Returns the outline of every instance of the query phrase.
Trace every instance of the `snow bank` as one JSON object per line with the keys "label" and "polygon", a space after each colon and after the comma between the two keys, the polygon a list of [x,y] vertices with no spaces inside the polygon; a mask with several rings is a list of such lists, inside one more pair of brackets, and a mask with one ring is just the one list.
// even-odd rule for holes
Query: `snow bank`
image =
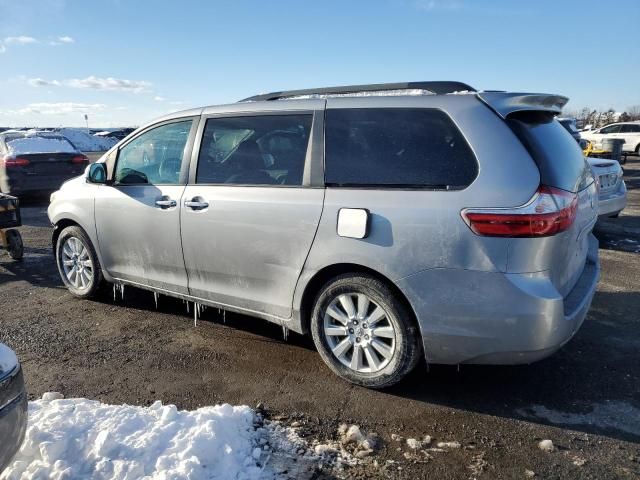
{"label": "snow bank", "polygon": [[87,133],[86,129],[74,128],[61,128],[58,132],[70,141],[81,151],[85,152],[104,151],[108,150],[117,143],[117,139],[114,139],[106,137],[98,137]]}
{"label": "snow bank", "polygon": [[73,479],[78,478],[131,480],[136,479],[249,479],[264,478],[260,458],[262,453],[254,426],[255,412],[247,406],[220,405],[191,411],[178,411],[174,405],[163,406],[159,401],[149,407],[115,406],[84,399],[60,399],[48,401],[44,399],[29,403],[29,419],[25,441],[14,461],[0,477],[1,480],[28,479]]}
{"label": "snow bank", "polygon": [[53,153],[73,153],[77,151],[72,146],[66,139],[62,138],[35,136],[25,136],[27,137],[16,138],[6,142],[10,154]]}

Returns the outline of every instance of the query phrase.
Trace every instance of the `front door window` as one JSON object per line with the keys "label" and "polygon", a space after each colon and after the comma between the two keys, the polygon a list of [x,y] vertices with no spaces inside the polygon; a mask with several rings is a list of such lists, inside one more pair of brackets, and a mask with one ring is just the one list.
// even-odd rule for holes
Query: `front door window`
{"label": "front door window", "polygon": [[168,185],[180,183],[184,152],[193,120],[188,120],[159,126],[142,134],[123,147],[119,153],[115,171],[115,183],[127,185],[136,184]]}

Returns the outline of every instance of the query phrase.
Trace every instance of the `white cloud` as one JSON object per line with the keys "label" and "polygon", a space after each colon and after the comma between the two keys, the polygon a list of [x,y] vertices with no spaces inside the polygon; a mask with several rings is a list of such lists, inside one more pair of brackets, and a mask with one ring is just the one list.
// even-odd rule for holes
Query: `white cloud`
{"label": "white cloud", "polygon": [[463,6],[462,0],[415,0],[415,5],[418,9],[430,11],[439,10],[446,10],[451,11],[460,10]]}
{"label": "white cloud", "polygon": [[152,83],[145,81],[139,81],[113,78],[113,77],[102,78],[94,76],[90,76],[83,79],[71,79],[64,82],[68,86],[76,88],[86,88],[100,90],[108,90],[129,91],[135,93],[139,93],[148,90]]}
{"label": "white cloud", "polygon": [[6,52],[6,48],[0,41],[0,54]]}
{"label": "white cloud", "polygon": [[29,85],[36,87],[55,86],[59,86],[60,84],[61,83],[56,80],[47,80],[39,78],[35,78],[31,79],[28,79],[27,81]]}
{"label": "white cloud", "polygon": [[168,102],[172,105],[183,105],[186,103],[183,101],[170,101],[172,102]]}
{"label": "white cloud", "polygon": [[7,45],[14,44],[23,45],[36,43],[38,42],[35,38],[28,36],[9,36],[11,37],[6,37],[4,40],[4,44]]}
{"label": "white cloud", "polygon": [[56,102],[52,103],[44,102],[32,103],[24,107],[17,110],[9,110],[2,113],[13,115],[39,114],[46,115],[62,115],[72,113],[84,113],[103,110],[107,107],[103,104],[92,104],[69,102]]}
{"label": "white cloud", "polygon": [[49,42],[49,45],[53,46],[57,46],[65,44],[70,44],[75,43],[75,39],[69,36],[59,36],[61,37],[57,37],[57,39]]}
{"label": "white cloud", "polygon": [[165,97],[160,96],[156,96],[155,95],[154,100],[157,101],[161,102],[166,100]]}
{"label": "white cloud", "polygon": [[[139,93],[148,91],[152,84],[146,81],[138,81],[123,79],[119,79],[111,77],[103,78],[92,76],[82,79],[69,79],[60,81],[56,80],[47,80],[39,78],[29,79],[27,81],[30,85],[35,87],[56,86],[65,86],[75,88],[82,88],[99,90],[126,91],[135,93]],[[159,101],[165,100],[162,96],[154,98]]]}

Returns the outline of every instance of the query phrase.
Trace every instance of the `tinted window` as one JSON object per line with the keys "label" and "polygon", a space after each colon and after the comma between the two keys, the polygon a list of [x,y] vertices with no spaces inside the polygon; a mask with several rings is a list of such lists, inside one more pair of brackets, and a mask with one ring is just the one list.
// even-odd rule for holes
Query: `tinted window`
{"label": "tinted window", "polygon": [[192,122],[191,120],[156,127],[142,134],[126,145],[120,150],[116,164],[115,181],[122,184],[175,184],[180,182],[180,174],[184,153]]}
{"label": "tinted window", "polygon": [[220,118],[209,119],[206,124],[199,156],[196,182],[214,184],[259,185],[301,185],[312,122],[312,114],[300,115],[273,115]]}
{"label": "tinted window", "polygon": [[611,126],[605,127],[601,129],[598,133],[603,134],[619,133],[621,125],[613,125]]}
{"label": "tinted window", "polygon": [[443,111],[432,109],[387,108],[383,109],[331,109],[326,111],[326,139],[325,180],[328,185],[355,186],[367,186],[371,185],[397,187],[464,188],[474,180],[478,171],[476,160],[468,145],[449,117]]}
{"label": "tinted window", "polygon": [[640,125],[626,124],[627,125],[622,125],[620,132],[623,133],[640,133]]}
{"label": "tinted window", "polygon": [[539,112],[521,112],[509,116],[508,123],[527,149],[538,166],[543,184],[574,192],[586,187],[593,181],[589,167],[578,144],[568,131],[564,128],[550,114]]}

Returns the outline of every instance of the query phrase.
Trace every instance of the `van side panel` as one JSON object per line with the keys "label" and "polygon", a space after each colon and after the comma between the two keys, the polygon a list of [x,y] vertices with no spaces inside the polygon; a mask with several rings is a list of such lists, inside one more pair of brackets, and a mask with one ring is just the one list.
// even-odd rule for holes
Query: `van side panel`
{"label": "van side panel", "polygon": [[[526,203],[539,186],[539,173],[531,157],[503,121],[472,95],[452,95],[447,96],[397,97],[378,98],[373,102],[366,98],[331,98],[327,100],[327,108],[414,108],[418,107],[442,109],[448,114],[466,138],[479,163],[479,173],[474,182],[465,189],[448,191],[420,189],[328,187],[326,193],[324,207],[318,231],[294,299],[294,307],[298,308],[306,282],[314,273],[326,266],[339,263],[355,263],[374,269],[394,281],[423,270],[444,268],[499,272],[506,271],[509,239],[481,237],[474,234],[459,215],[462,209],[472,206],[510,207]],[[362,239],[343,238],[336,234],[338,211],[345,207],[367,209],[370,213],[369,237]]]}

